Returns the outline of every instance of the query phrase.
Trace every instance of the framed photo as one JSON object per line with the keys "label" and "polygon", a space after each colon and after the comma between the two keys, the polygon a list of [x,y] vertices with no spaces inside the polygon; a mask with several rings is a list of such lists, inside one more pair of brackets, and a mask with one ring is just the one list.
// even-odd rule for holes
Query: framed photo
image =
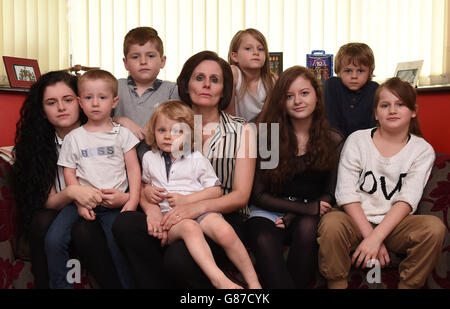
{"label": "framed photo", "polygon": [[271,52],[269,53],[270,69],[271,71],[279,76],[283,71],[283,53],[281,52]]}
{"label": "framed photo", "polygon": [[420,74],[421,69],[423,64],[423,60],[417,60],[419,61],[406,62],[398,63],[395,72],[394,76],[399,78],[410,83],[413,87],[417,87],[418,81]]}
{"label": "framed photo", "polygon": [[13,57],[3,56],[3,58],[10,86],[12,88],[18,87],[19,88],[29,88],[41,76],[37,60],[33,59],[19,58]]}

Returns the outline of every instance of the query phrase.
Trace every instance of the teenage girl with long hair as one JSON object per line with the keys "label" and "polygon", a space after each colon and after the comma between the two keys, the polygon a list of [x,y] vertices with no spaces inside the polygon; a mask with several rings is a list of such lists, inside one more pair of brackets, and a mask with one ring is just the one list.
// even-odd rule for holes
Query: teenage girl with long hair
{"label": "teenage girl with long hair", "polygon": [[[261,164],[256,172],[250,205],[250,218],[247,222],[250,247],[255,256],[257,270],[267,288],[305,288],[314,273],[317,253],[316,232],[320,216],[329,211],[335,202],[334,195],[337,165],[343,138],[338,132],[330,128],[325,118],[325,111],[319,84],[312,73],[305,67],[295,66],[282,73],[276,83],[261,114],[257,120],[257,124],[267,124],[269,130],[265,133],[260,129],[259,134],[267,135],[268,145],[273,145],[272,137],[279,139],[279,163],[275,169],[263,169]],[[290,243],[290,250],[286,262],[283,255],[285,243]],[[272,134],[272,124],[278,124],[278,133]],[[258,163],[263,163],[261,158]]]}

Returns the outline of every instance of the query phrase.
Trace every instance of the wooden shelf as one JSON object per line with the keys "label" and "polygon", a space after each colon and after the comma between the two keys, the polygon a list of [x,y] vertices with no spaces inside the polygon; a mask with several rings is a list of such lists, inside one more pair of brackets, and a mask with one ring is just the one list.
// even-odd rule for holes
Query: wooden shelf
{"label": "wooden shelf", "polygon": [[448,84],[446,85],[436,85],[424,86],[420,86],[417,88],[417,92],[420,93],[440,92],[450,92],[450,85]]}
{"label": "wooden shelf", "polygon": [[0,92],[8,92],[23,93],[27,93],[29,92],[29,88],[14,88],[2,86],[0,86]]}

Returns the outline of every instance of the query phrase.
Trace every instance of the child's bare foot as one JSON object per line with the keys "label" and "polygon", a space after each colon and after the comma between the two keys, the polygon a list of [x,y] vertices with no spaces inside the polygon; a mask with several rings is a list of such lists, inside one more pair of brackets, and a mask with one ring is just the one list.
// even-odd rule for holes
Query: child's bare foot
{"label": "child's bare foot", "polygon": [[261,284],[257,281],[255,282],[249,283],[248,285],[248,289],[262,289],[262,288]]}
{"label": "child's bare foot", "polygon": [[243,287],[239,285],[232,282],[232,284],[230,286],[225,288],[226,289],[243,289]]}
{"label": "child's bare foot", "polygon": [[232,281],[227,277],[224,274],[224,278],[223,278],[220,280],[216,280],[212,281],[213,286],[217,289],[243,289],[243,287],[237,284]]}

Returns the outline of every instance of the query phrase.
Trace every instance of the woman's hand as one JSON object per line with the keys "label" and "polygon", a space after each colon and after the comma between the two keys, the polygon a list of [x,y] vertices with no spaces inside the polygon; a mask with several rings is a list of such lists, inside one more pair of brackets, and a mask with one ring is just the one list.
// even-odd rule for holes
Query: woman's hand
{"label": "woman's hand", "polygon": [[127,202],[129,198],[129,193],[126,193],[116,189],[102,189],[101,192],[102,196],[102,200],[101,205],[107,208],[118,208],[124,206]]}
{"label": "woman's hand", "polygon": [[144,189],[145,198],[146,198],[148,202],[155,204],[158,204],[163,201],[166,197],[167,196],[163,193],[167,191],[166,190],[162,188],[154,186],[150,184],[145,184]]}
{"label": "woman's hand", "polygon": [[71,199],[80,205],[86,208],[91,210],[98,205],[102,203],[102,195],[101,191],[95,188],[89,186],[75,185],[70,185],[68,188]]}
{"label": "woman's hand", "polygon": [[173,208],[165,214],[163,218],[162,217],[161,225],[165,231],[169,231],[172,226],[180,222],[181,220],[186,219],[194,219],[198,218],[201,214],[197,214],[195,211],[196,208],[194,204],[187,204],[183,206],[178,206]]}
{"label": "woman's hand", "polygon": [[280,228],[285,228],[285,229],[289,228],[289,227],[296,216],[296,214],[292,213],[288,213],[282,217],[278,218],[275,222],[275,225]]}

